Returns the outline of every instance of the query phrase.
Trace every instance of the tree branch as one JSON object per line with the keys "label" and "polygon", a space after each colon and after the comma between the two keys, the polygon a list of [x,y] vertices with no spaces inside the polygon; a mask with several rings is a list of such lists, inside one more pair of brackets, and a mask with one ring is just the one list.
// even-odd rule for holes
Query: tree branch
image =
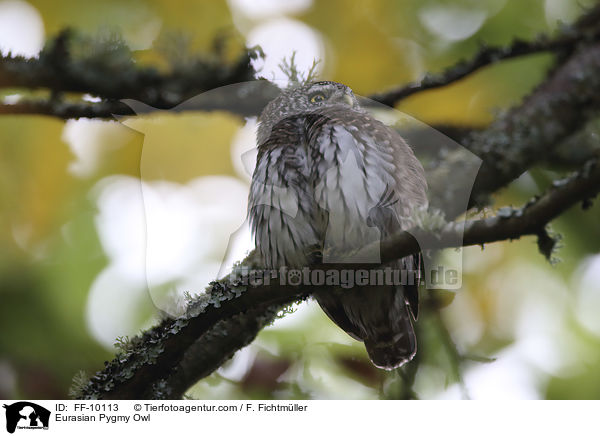
{"label": "tree branch", "polygon": [[0,104],[0,115],[43,115],[50,116],[65,120],[69,119],[90,118],[111,118],[116,115],[127,116],[136,115],[136,113],[128,106],[118,101],[103,101],[96,103],[74,102],[67,102],[59,100],[28,100],[21,100],[13,104]]}
{"label": "tree branch", "polygon": [[[42,50],[38,58],[27,59],[19,56],[0,56],[0,88],[49,89],[55,94],[68,92],[93,95],[108,101],[127,99],[136,100],[157,108],[170,108],[203,92],[231,84],[254,80],[255,72],[250,62],[261,54],[256,50],[244,50],[234,62],[226,62],[216,52],[175,64],[171,71],[163,73],[152,67],[138,67],[127,46],[116,38],[100,40],[89,40],[69,30],[64,30]],[[99,112],[82,107],[84,117]],[[56,115],[76,115],[72,112],[58,111]],[[47,112],[48,106],[41,106],[43,114],[55,115]],[[8,113],[10,108],[5,106],[4,113]],[[33,110],[34,106],[30,104],[28,109]]]}
{"label": "tree branch", "polygon": [[[253,80],[256,73],[249,62],[262,54],[256,49],[245,51],[232,63],[225,62],[217,54],[207,55],[175,65],[170,73],[161,73],[153,67],[138,68],[127,47],[117,39],[96,42],[87,40],[67,29],[45,47],[38,59],[26,59],[22,57],[0,56],[0,88],[49,89],[56,95],[66,92],[94,95],[102,99],[101,103],[71,102],[58,99],[42,100],[24,100],[14,104],[0,104],[0,114],[37,114],[57,117],[61,119],[80,118],[110,118],[114,115],[133,115],[132,111],[120,104],[118,100],[133,99],[158,109],[169,109],[203,92],[227,85]],[[580,44],[588,44],[600,38],[600,30],[596,24],[600,19],[600,5],[584,14],[574,25],[565,28],[554,39],[542,34],[533,41],[516,40],[508,47],[482,47],[473,58],[455,65],[438,75],[429,75],[420,81],[370,96],[366,104],[378,103],[392,107],[402,99],[420,92],[446,86],[468,76],[482,68],[502,60],[544,52],[552,52],[562,56],[572,54]],[[273,98],[273,91],[244,97],[237,97],[226,105],[210,105],[188,106],[185,110],[205,110],[226,109],[243,116],[258,115],[263,107]],[[250,107],[247,100],[253,101]]]}
{"label": "tree branch", "polygon": [[[137,338],[102,371],[96,374],[80,394],[80,398],[172,398],[191,386],[197,379],[212,372],[239,347],[251,341],[262,327],[273,319],[274,314],[284,305],[308,297],[310,290],[296,286],[273,284],[245,287],[227,278],[211,285],[206,294],[200,295],[190,305],[187,316],[165,321]],[[547,224],[576,203],[587,201],[600,192],[600,165],[595,161],[590,161],[576,174],[554,185],[545,195],[531,201],[522,208],[500,210],[497,217],[447,224],[439,232],[431,232],[420,229],[400,233],[381,243],[381,258],[384,263],[427,249],[477,245],[504,240],[514,240],[526,235],[544,235]],[[360,265],[315,265],[317,269],[360,268]],[[257,269],[261,263],[256,254],[252,254],[243,263]],[[225,344],[215,339],[215,335],[226,338]]]}
{"label": "tree branch", "polygon": [[[58,99],[40,100],[24,99],[11,104],[0,104],[0,114],[23,115],[45,115],[63,119],[96,118],[113,118],[117,116],[133,116],[157,111],[161,108],[150,104],[143,107],[139,103],[147,104],[142,101],[127,99],[121,101],[111,100],[105,100],[95,103],[68,101]],[[265,80],[254,80],[242,83],[236,83],[231,87],[225,86],[199,94],[168,109],[172,112],[197,111],[212,111],[223,110],[241,116],[253,116],[259,114],[267,103],[277,96],[280,91],[276,86]],[[122,102],[128,100],[136,105],[135,110]]]}
{"label": "tree branch", "polygon": [[[474,132],[467,136],[461,144],[483,160],[472,191],[470,206],[487,203],[489,195],[507,185],[537,163],[552,155],[553,150],[595,117],[600,106],[600,44],[582,47],[553,72],[523,103],[502,115],[485,130]],[[432,186],[441,188],[438,192],[431,192],[431,204],[446,212],[447,217],[451,218],[465,211],[454,206],[458,193],[468,182],[460,179],[477,171],[473,162],[463,161],[460,157],[446,156],[451,165],[446,164],[431,172]]]}
{"label": "tree branch", "polygon": [[499,61],[544,52],[551,52],[563,56],[572,53],[580,43],[597,41],[600,36],[600,30],[596,24],[600,19],[600,6],[596,6],[581,17],[573,26],[564,28],[557,37],[551,38],[542,34],[532,41],[515,40],[509,47],[492,47],[482,46],[472,59],[457,64],[436,75],[432,74],[426,75],[422,80],[398,87],[385,92],[371,95],[369,99],[387,106],[393,107],[402,100],[417,93],[447,86],[462,79],[483,68]]}

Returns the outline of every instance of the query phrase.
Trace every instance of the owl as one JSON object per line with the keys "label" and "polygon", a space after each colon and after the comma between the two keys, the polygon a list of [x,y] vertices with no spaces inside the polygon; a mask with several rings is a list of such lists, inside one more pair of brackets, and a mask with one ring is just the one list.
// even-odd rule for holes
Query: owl
{"label": "owl", "polygon": [[[374,280],[336,284],[327,288],[315,286],[311,293],[329,318],[352,337],[364,343],[369,357],[375,366],[388,370],[396,368],[411,360],[416,351],[416,339],[412,323],[418,313],[418,284],[419,256],[410,256],[386,265],[379,264],[378,242],[393,234],[411,227],[415,210],[427,207],[427,186],[423,169],[410,147],[398,133],[374,118],[362,108],[349,86],[329,81],[319,81],[288,88],[266,106],[260,115],[257,136],[258,156],[250,188],[248,214],[257,249],[264,259],[265,267],[271,269],[296,268],[323,263],[374,265],[366,274]],[[383,268],[412,273],[418,279],[395,283],[381,280]]]}

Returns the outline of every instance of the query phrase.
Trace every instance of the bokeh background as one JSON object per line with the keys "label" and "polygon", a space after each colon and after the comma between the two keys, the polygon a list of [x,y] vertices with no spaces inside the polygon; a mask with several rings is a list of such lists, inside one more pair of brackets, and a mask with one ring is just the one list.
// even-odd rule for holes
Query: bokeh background
{"label": "bokeh background", "polygon": [[[116,338],[134,335],[157,320],[157,309],[177,311],[177,295],[200,292],[218,273],[231,233],[243,226],[252,161],[244,158],[252,147],[255,122],[223,112],[158,113],[116,121],[62,120],[43,116],[0,116],[0,398],[67,398],[73,377],[83,371],[90,376],[114,355]],[[227,55],[233,57],[247,46],[261,45],[266,57],[255,65],[262,77],[286,82],[278,64],[295,50],[298,67],[305,71],[319,58],[319,77],[348,84],[358,95],[366,95],[421,78],[425,72],[438,72],[473,54],[483,45],[498,46],[552,32],[577,18],[590,2],[579,0],[398,0],[342,1],[290,0],[168,1],[152,0],[113,1],[37,0],[1,0],[0,5],[0,52],[36,57],[46,42],[67,27],[98,41],[119,35],[140,65],[153,65],[162,70],[211,49],[218,34],[225,39]],[[600,398],[600,207],[586,212],[574,208],[555,222],[553,229],[564,236],[558,262],[552,265],[538,253],[534,237],[463,250],[463,288],[445,299],[452,302],[435,315],[424,313],[419,320],[419,367],[413,389],[420,398]],[[187,392],[192,398],[396,398],[401,377],[372,368],[362,345],[334,326],[311,300],[264,330],[253,344],[237,353],[231,362]],[[402,102],[397,109],[427,124],[486,126],[499,112],[521,101],[545,76],[552,63],[551,55],[541,54],[498,63],[444,89],[421,93]],[[545,188],[563,169],[539,168],[529,171],[495,198],[494,206],[519,205]],[[5,104],[19,99],[18,90],[0,89]],[[447,330],[462,358],[457,360],[443,339]],[[598,126],[591,125],[589,137],[598,141]],[[241,240],[250,238],[241,228]],[[244,247],[233,254],[243,257]]]}

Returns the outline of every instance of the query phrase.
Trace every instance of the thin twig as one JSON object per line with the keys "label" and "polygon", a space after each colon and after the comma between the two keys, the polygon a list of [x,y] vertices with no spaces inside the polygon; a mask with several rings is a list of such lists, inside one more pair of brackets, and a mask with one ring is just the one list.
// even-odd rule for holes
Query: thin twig
{"label": "thin twig", "polygon": [[509,47],[489,47],[483,46],[471,59],[457,64],[436,75],[427,75],[422,80],[397,87],[382,93],[374,94],[368,97],[374,101],[392,107],[404,99],[417,93],[447,86],[460,80],[485,67],[503,60],[544,52],[551,52],[559,54],[572,53],[578,44],[584,41],[589,42],[597,40],[600,35],[599,29],[595,24],[600,18],[600,6],[591,10],[586,14],[571,28],[564,29],[561,36],[552,39],[542,34],[532,41],[515,40]]}

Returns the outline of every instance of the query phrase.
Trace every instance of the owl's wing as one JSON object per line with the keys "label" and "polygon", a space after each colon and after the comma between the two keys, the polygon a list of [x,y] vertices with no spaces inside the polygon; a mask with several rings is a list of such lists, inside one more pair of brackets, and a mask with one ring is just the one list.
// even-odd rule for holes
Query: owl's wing
{"label": "owl's wing", "polygon": [[[401,169],[393,174],[398,187],[398,197],[406,199],[397,203],[395,210],[399,217],[404,217],[404,220],[400,219],[400,229],[405,230],[414,225],[413,215],[416,209],[424,209],[428,208],[427,185],[424,169],[405,140],[394,129],[388,129],[393,151],[392,155],[396,168]],[[414,318],[418,318],[418,288],[422,270],[423,259],[421,253],[398,260],[404,268],[414,277],[414,284],[405,286],[405,296]]]}
{"label": "owl's wing", "polygon": [[340,304],[340,300],[343,299],[338,290],[331,290],[329,289],[325,292],[317,290],[314,294],[321,308],[329,318],[333,321],[343,330],[353,338],[359,341],[363,341],[364,339],[359,327],[355,323],[351,321],[343,304]]}
{"label": "owl's wing", "polygon": [[365,247],[371,247],[382,239],[378,224],[370,221],[371,210],[379,205],[386,196],[395,191],[396,182],[393,176],[394,169],[392,159],[381,152],[372,137],[358,131],[354,125],[338,124],[335,119],[321,127],[318,135],[309,138],[309,144],[312,160],[309,166],[312,170],[311,178],[314,185],[314,195],[316,203],[328,213],[327,227],[323,232],[324,238],[323,257],[325,262],[340,263],[380,263],[379,251],[366,251]]}
{"label": "owl's wing", "polygon": [[[384,200],[370,211],[369,221],[379,228],[383,240],[404,228],[398,215],[397,208],[398,199],[394,199],[394,194],[388,194],[381,199]],[[410,308],[414,319],[418,319],[418,288],[420,276],[422,258],[420,254],[407,256],[392,263],[394,267],[401,271],[407,271],[406,284],[402,286],[404,297]]]}
{"label": "owl's wing", "polygon": [[[349,214],[348,219],[340,224],[349,225],[356,219],[366,220],[371,209],[375,207],[388,207],[393,210],[402,229],[406,229],[412,225],[412,217],[415,209],[427,207],[427,184],[422,166],[405,140],[394,130],[364,112],[335,107],[330,108],[310,117],[307,132],[308,155],[312,178],[315,182],[315,200],[329,211],[341,211]],[[394,227],[397,223],[389,225]]]}
{"label": "owl's wing", "polygon": [[[410,226],[412,210],[422,205],[425,197],[424,178],[418,171],[419,164],[406,143],[390,129],[365,113],[341,108],[331,108],[313,120],[308,129],[309,165],[316,203],[328,213],[327,227],[324,232],[323,261],[380,264],[379,241]],[[416,339],[409,312],[416,318],[418,311],[418,284],[395,285],[371,283],[371,286],[354,286],[350,289],[336,292],[316,292],[315,297],[328,316],[349,334],[362,340],[373,363],[382,368],[391,369],[396,368],[411,359],[416,351]],[[417,256],[408,256],[393,263],[399,272],[416,269]],[[376,247],[372,252],[362,247]]]}
{"label": "owl's wing", "polygon": [[[426,182],[423,168],[406,142],[397,132],[365,113],[350,110],[338,111],[324,112],[308,129],[308,141],[313,172],[312,177],[315,182],[315,198],[320,207],[329,212],[329,220],[325,238],[325,250],[330,246],[339,246],[340,250],[363,246],[385,239],[393,234],[412,227],[412,216],[416,208],[427,207]],[[415,318],[418,313],[418,284],[404,286],[405,297]],[[418,273],[420,269],[420,256],[409,256],[398,261],[396,265],[411,273]],[[359,261],[374,255],[378,257],[379,253],[362,253],[363,259],[349,259]]]}

